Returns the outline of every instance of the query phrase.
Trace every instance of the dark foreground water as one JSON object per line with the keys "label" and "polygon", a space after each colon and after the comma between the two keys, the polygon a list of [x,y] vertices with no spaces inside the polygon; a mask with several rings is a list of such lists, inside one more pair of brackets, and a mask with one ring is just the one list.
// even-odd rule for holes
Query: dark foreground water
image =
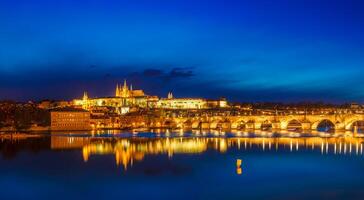
{"label": "dark foreground water", "polygon": [[250,134],[181,133],[168,133],[120,133],[84,134],[80,133],[31,135],[31,137],[1,137],[0,142],[0,150],[2,155],[0,161],[0,199],[144,199],[364,199],[364,170],[363,139],[350,137],[310,137],[292,134],[275,135],[270,133]]}

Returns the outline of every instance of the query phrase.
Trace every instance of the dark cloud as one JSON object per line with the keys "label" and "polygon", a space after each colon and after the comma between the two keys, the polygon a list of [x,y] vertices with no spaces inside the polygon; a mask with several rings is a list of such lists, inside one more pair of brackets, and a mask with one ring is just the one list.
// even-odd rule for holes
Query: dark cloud
{"label": "dark cloud", "polygon": [[194,74],[191,67],[187,68],[174,68],[169,72],[168,77],[171,78],[176,78],[180,77],[187,78],[194,76]]}
{"label": "dark cloud", "polygon": [[154,68],[148,68],[144,70],[141,72],[134,72],[128,75],[133,78],[138,77],[153,78],[157,78],[161,80],[168,81],[179,78],[189,78],[195,76],[195,74],[193,70],[195,68],[191,67],[176,67],[169,70],[165,70]]}
{"label": "dark cloud", "polygon": [[162,76],[164,72],[162,70],[156,69],[146,69],[143,71],[143,75],[149,77],[155,77]]}

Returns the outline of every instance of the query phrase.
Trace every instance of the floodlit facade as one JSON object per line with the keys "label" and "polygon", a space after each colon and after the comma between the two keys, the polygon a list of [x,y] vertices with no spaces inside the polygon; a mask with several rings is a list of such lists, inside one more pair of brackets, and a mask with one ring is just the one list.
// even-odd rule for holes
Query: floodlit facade
{"label": "floodlit facade", "polygon": [[191,98],[167,98],[165,99],[161,99],[157,102],[157,106],[158,108],[171,109],[200,109],[207,108],[207,102],[205,99],[195,98],[197,99]]}
{"label": "floodlit facade", "polygon": [[51,130],[54,131],[63,131],[76,130],[74,131],[81,130],[89,130],[91,129],[90,122],[90,113],[87,111],[83,109],[79,109],[66,107],[67,108],[61,108],[52,110],[51,113]]}
{"label": "floodlit facade", "polygon": [[130,107],[139,107],[144,108],[148,107],[148,101],[157,101],[158,97],[146,95],[143,90],[133,90],[132,86],[128,87],[127,83],[125,80],[123,86],[117,85],[115,91],[115,95],[112,97],[90,98],[86,92],[84,94],[82,99],[75,99],[72,103],[76,106],[82,107],[84,109],[88,110],[93,107],[111,107],[116,108],[116,112],[120,114],[124,114],[129,112]]}
{"label": "floodlit facade", "polygon": [[132,86],[128,86],[125,80],[122,86],[118,84],[116,85],[115,94],[113,97],[89,98],[88,94],[85,92],[82,99],[77,99],[73,101],[73,104],[87,110],[89,110],[94,107],[111,107],[115,109],[118,114],[125,114],[129,112],[131,107],[147,108],[174,109],[196,109],[219,108],[224,108],[228,106],[226,99],[214,100],[208,100],[200,98],[174,98],[172,92],[168,93],[168,98],[159,98],[156,96],[150,96],[145,94],[143,90],[134,90]]}

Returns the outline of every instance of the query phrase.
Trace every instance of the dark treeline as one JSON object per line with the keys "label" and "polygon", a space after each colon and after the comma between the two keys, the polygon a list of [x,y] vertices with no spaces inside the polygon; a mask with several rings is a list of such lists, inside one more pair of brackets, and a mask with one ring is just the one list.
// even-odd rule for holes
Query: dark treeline
{"label": "dark treeline", "polygon": [[41,126],[50,126],[50,115],[48,110],[38,108],[36,104],[32,103],[18,103],[11,101],[2,101],[0,104],[0,128],[7,127],[12,127],[18,130],[25,130],[29,128],[34,124]]}

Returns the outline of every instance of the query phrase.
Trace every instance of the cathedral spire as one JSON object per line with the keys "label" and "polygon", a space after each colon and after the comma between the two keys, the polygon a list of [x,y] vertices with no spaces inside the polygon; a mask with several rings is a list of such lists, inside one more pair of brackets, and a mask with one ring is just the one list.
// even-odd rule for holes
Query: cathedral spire
{"label": "cathedral spire", "polygon": [[126,98],[124,97],[129,97],[129,89],[127,85],[126,79],[124,79],[124,84],[122,88],[120,88],[119,93],[120,91],[120,96]]}
{"label": "cathedral spire", "polygon": [[88,99],[88,95],[86,91],[85,91],[83,95],[83,99],[81,100],[83,100],[82,104],[82,108],[84,109],[88,109],[89,102]]}
{"label": "cathedral spire", "polygon": [[124,81],[124,86],[122,87],[127,88],[127,82],[125,78]]}
{"label": "cathedral spire", "polygon": [[119,95],[119,84],[116,85],[115,96],[118,97]]}
{"label": "cathedral spire", "polygon": [[84,92],[83,97],[84,102],[86,100],[88,100],[88,96],[87,92]]}

